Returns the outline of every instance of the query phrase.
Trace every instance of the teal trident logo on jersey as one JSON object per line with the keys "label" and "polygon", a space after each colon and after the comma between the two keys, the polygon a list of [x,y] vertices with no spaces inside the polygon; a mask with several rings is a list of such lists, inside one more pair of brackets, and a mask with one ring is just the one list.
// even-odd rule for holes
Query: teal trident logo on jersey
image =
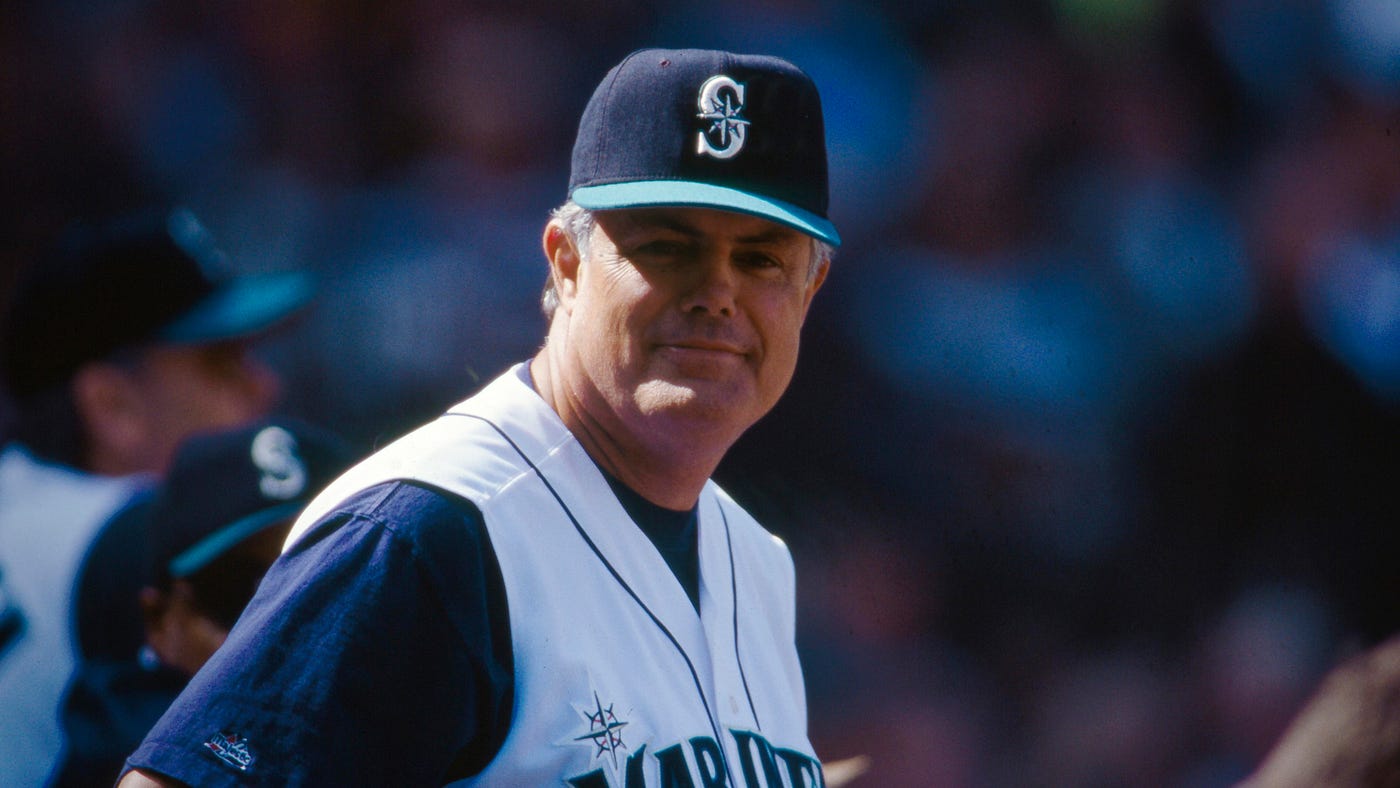
{"label": "teal trident logo on jersey", "polygon": [[[613,756],[616,767],[612,771],[621,782],[611,781],[603,768],[570,778],[566,782],[576,788],[651,788],[671,785],[677,788],[820,788],[825,785],[820,763],[814,758],[802,752],[775,747],[758,733],[732,729],[727,732],[732,736],[739,752],[739,762],[733,776],[739,783],[731,787],[724,761],[723,749],[711,736],[700,736],[651,752],[644,743],[625,758],[625,766],[618,758],[617,747],[621,746],[620,737],[614,745],[610,736],[605,751]],[[591,730],[584,737],[598,741],[595,735],[603,733],[607,723],[590,722]],[[599,704],[600,713],[607,711]]]}

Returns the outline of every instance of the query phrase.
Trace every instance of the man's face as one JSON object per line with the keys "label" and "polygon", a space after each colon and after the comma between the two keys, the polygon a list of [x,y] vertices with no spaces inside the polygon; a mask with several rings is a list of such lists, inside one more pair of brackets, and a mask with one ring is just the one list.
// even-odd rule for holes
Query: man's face
{"label": "man's face", "polygon": [[236,426],[267,415],[280,395],[280,381],[274,372],[254,356],[244,342],[231,341],[194,346],[155,346],[144,351],[129,372],[143,400],[149,462],[149,468],[164,469],[179,443],[195,432]]}
{"label": "man's face", "polygon": [[600,212],[571,297],[564,300],[570,352],[592,391],[577,392],[591,410],[600,403],[607,418],[621,419],[632,433],[685,426],[724,430],[733,440],[772,407],[791,380],[798,353],[799,333],[812,298],[826,276],[826,266],[811,272],[813,243],[808,236],[758,217],[701,208],[654,208]]}
{"label": "man's face", "polygon": [[245,539],[191,577],[174,580],[168,592],[147,588],[142,591],[140,602],[145,616],[146,640],[163,663],[193,676],[225,640],[234,623],[253,596],[263,576],[279,555],[282,544],[292,525],[289,521],[268,528]]}

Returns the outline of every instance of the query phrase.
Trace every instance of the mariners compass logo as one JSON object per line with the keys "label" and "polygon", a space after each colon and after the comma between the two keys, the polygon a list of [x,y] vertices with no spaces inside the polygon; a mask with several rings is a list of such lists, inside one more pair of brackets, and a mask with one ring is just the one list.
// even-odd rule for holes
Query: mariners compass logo
{"label": "mariners compass logo", "polygon": [[627,749],[622,737],[622,729],[629,723],[619,719],[614,710],[615,704],[610,704],[606,707],[602,706],[599,696],[594,692],[594,710],[579,709],[580,714],[588,720],[589,728],[588,732],[574,737],[574,741],[583,742],[591,740],[596,749],[595,758],[607,755],[611,757],[615,769],[618,765],[617,756],[618,749]]}
{"label": "mariners compass logo", "polygon": [[742,116],[745,98],[745,85],[725,75],[717,75],[710,78],[701,86],[698,97],[699,112],[697,117],[709,123],[697,136],[697,153],[708,155],[718,159],[728,159],[738,154],[745,144],[747,128],[750,122]]}

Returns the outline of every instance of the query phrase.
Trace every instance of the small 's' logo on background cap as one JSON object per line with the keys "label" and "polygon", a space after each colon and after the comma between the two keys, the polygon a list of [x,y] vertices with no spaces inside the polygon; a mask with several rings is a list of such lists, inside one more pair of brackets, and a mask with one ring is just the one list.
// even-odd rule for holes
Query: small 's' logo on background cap
{"label": "small 's' logo on background cap", "polygon": [[702,85],[698,96],[699,118],[709,121],[709,125],[697,135],[697,153],[708,155],[718,159],[728,159],[738,154],[744,145],[747,127],[751,122],[741,116],[744,106],[745,86],[725,75],[717,75],[710,78]]}
{"label": "small 's' logo on background cap", "polygon": [[297,441],[291,433],[279,426],[270,426],[259,432],[254,438],[251,445],[251,459],[261,473],[259,487],[263,494],[272,499],[289,500],[302,493],[307,483],[307,469],[297,450]]}
{"label": "small 's' logo on background cap", "polygon": [[232,274],[228,261],[221,250],[217,247],[210,232],[190,210],[183,208],[175,208],[166,218],[166,231],[174,243],[190,258],[194,260],[205,276],[213,282],[229,278]]}

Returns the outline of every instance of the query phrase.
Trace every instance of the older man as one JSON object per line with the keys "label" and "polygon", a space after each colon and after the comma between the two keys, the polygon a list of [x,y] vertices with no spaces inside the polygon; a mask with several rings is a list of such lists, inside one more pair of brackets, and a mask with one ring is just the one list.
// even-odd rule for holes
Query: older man
{"label": "older man", "polygon": [[584,112],[574,151],[569,201],[545,227],[547,339],[541,351],[441,417],[384,449],[337,481],[307,509],[244,617],[131,759],[124,784],[373,784],[815,786],[823,779],[807,733],[803,684],[794,646],[794,577],[788,551],[708,478],[737,438],[776,403],[794,373],[801,327],[839,239],[828,219],[824,132],[817,91],[807,75],[778,58],[693,50],[647,50],[632,54],[607,75]]}

